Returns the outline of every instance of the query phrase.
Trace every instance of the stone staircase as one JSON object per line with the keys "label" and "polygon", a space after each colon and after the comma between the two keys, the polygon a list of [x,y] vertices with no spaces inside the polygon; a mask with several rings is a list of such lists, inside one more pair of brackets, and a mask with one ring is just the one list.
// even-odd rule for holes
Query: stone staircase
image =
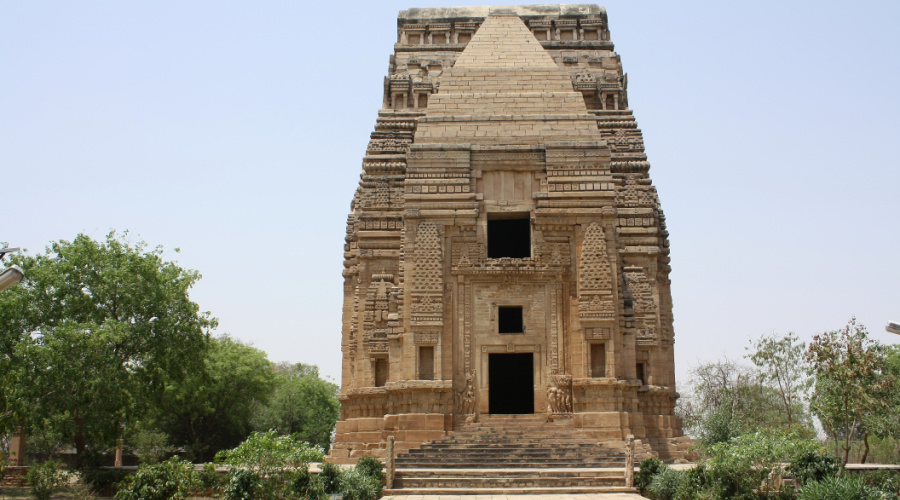
{"label": "stone staircase", "polygon": [[556,494],[637,492],[625,485],[625,451],[623,442],[598,443],[579,432],[568,422],[547,422],[544,415],[486,415],[477,423],[462,424],[447,436],[396,457],[393,487],[384,492],[388,495]]}

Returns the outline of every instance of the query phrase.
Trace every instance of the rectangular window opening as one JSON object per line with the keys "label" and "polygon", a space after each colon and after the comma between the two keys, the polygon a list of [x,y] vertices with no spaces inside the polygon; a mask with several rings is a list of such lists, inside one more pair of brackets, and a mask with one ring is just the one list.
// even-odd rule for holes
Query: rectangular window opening
{"label": "rectangular window opening", "polygon": [[524,333],[523,310],[523,306],[498,306],[498,333],[503,334],[519,334]]}
{"label": "rectangular window opening", "polygon": [[636,367],[637,377],[642,383],[643,385],[647,385],[646,374],[646,363],[637,363]]}
{"label": "rectangular window opening", "polygon": [[590,349],[590,356],[591,378],[601,378],[606,377],[606,349],[604,343],[600,343],[596,344],[591,344]]}
{"label": "rectangular window opening", "polygon": [[531,226],[529,214],[509,214],[502,218],[489,216],[487,227],[488,253],[488,258],[531,258]]}
{"label": "rectangular window opening", "polygon": [[375,387],[383,387],[388,379],[388,360],[385,358],[376,358],[374,370],[375,370]]}
{"label": "rectangular window opening", "polygon": [[419,380],[434,380],[434,346],[420,346],[419,349],[418,368],[419,376]]}

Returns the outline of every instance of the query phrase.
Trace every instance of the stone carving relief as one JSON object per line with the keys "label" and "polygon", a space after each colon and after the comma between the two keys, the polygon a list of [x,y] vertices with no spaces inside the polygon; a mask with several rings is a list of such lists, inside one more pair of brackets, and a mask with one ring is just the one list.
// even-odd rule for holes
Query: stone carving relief
{"label": "stone carving relief", "polygon": [[391,199],[389,182],[387,178],[380,178],[376,180],[375,200],[374,204],[375,208],[389,208]]}
{"label": "stone carving relief", "polygon": [[548,413],[555,414],[565,414],[572,413],[573,404],[572,397],[572,376],[567,374],[559,374],[555,375],[550,375],[550,383],[548,387]]}
{"label": "stone carving relief", "polygon": [[642,267],[625,267],[624,272],[624,277],[627,289],[631,296],[635,321],[636,339],[637,344],[654,344],[658,342],[657,331],[658,307],[654,297],[651,284]]}
{"label": "stone carving relief", "polygon": [[599,223],[594,222],[589,225],[584,237],[579,265],[578,296],[580,317],[584,320],[612,320],[615,315],[615,309],[612,291],[612,269],[609,262],[605,233]]}
{"label": "stone carving relief", "polygon": [[432,222],[423,222],[418,225],[415,239],[414,262],[416,263],[412,273],[411,298],[412,302],[411,325],[442,325],[443,307],[443,281],[442,252],[438,226]]}
{"label": "stone carving relief", "polygon": [[621,188],[617,194],[617,204],[622,207],[648,207],[653,205],[653,195],[649,193],[646,187],[641,185],[637,174],[627,174],[625,180],[625,186]]}
{"label": "stone carving relief", "polygon": [[608,139],[607,142],[612,152],[644,152],[644,146],[643,141],[640,135],[629,135],[625,129],[618,129],[613,137]]}
{"label": "stone carving relief", "polygon": [[393,274],[382,274],[374,275],[366,294],[363,322],[364,335],[369,348],[369,353],[382,353],[387,352],[387,343],[389,327],[389,323],[392,319],[396,324],[397,316],[397,289],[393,283]]}
{"label": "stone carving relief", "polygon": [[456,409],[457,413],[474,416],[476,403],[475,386],[476,373],[474,369],[470,369],[466,374],[464,383],[462,388],[456,391]]}

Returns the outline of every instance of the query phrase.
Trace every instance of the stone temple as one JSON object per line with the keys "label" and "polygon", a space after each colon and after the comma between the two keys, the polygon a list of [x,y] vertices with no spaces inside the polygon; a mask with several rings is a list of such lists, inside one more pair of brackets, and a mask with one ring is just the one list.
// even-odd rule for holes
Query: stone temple
{"label": "stone temple", "polygon": [[620,443],[633,434],[639,454],[679,458],[686,442],[676,415],[669,247],[664,215],[651,180],[641,132],[629,107],[626,73],[611,41],[606,11],[595,5],[535,5],[507,7],[417,8],[399,12],[398,37],[384,83],[384,99],[363,161],[361,178],[347,222],[344,269],[342,408],[330,461],[350,462],[367,453],[382,457],[389,435],[400,453],[476,428],[529,427],[536,436],[561,431],[596,442]]}

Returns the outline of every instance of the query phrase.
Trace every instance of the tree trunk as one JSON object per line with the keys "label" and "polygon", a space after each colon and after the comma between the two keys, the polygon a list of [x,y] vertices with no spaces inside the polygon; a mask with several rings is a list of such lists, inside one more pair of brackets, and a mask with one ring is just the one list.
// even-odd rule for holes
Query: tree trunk
{"label": "tree trunk", "polygon": [[864,451],[862,456],[860,462],[861,463],[865,464],[866,462],[867,457],[869,453],[869,442],[868,444],[869,431],[864,432]]}
{"label": "tree trunk", "polygon": [[85,447],[85,440],[83,430],[84,419],[81,417],[74,417],[75,429],[74,441],[76,452],[76,458],[75,463],[76,469],[80,469],[82,465],[81,461]]}

